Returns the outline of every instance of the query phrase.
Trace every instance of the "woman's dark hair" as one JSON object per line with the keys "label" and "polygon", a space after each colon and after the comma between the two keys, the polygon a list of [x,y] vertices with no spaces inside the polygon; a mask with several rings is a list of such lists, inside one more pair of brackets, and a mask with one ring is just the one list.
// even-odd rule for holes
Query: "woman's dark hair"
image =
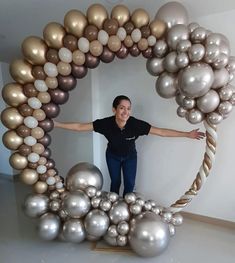
{"label": "woman's dark hair", "polygon": [[130,102],[131,104],[131,100],[126,96],[124,95],[120,95],[116,97],[113,101],[112,107],[116,109],[117,109],[118,106],[122,100],[126,100]]}

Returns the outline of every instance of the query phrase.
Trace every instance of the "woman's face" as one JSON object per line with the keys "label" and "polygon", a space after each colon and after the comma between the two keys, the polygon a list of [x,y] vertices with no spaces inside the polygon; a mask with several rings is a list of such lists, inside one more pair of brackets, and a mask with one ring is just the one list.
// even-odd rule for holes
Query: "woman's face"
{"label": "woman's face", "polygon": [[126,100],[121,100],[119,104],[116,109],[114,108],[113,107],[113,111],[115,115],[117,120],[122,121],[127,121],[129,119],[131,112],[131,105],[130,101]]}

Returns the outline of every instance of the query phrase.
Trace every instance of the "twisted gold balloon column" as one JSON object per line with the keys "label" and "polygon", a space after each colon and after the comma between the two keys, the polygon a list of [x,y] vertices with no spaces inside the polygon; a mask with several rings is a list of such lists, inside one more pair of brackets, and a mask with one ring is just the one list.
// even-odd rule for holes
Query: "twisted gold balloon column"
{"label": "twisted gold balloon column", "polygon": [[[129,246],[139,255],[145,257],[156,256],[163,252],[169,244],[170,237],[175,235],[175,227],[183,223],[183,218],[179,213],[198,193],[205,182],[214,161],[217,137],[216,126],[229,115],[235,102],[235,90],[230,83],[235,73],[235,57],[230,56],[230,48],[228,39],[223,34],[213,33],[196,23],[188,23],[187,10],[178,2],[169,2],[161,7],[152,21],[145,9],[139,8],[131,13],[125,5],[118,5],[113,8],[110,17],[105,7],[99,4],[94,4],[89,7],[85,16],[80,10],[71,10],[64,16],[64,25],[54,22],[47,24],[43,31],[43,37],[29,36],[22,43],[23,58],[14,60],[10,66],[10,73],[15,82],[5,85],[2,92],[3,98],[8,106],[1,114],[2,123],[9,129],[3,136],[3,144],[13,152],[10,158],[12,168],[20,170],[20,181],[32,186],[34,192],[27,197],[24,204],[25,215],[39,219],[38,233],[42,239],[52,240],[58,237],[70,242],[79,243],[86,239],[93,241],[103,238],[110,246]],[[122,199],[116,194],[102,191],[103,179],[102,174],[98,168],[91,164],[81,163],[71,168],[66,178],[66,184],[57,170],[49,146],[51,142],[50,132],[53,128],[53,120],[60,112],[60,105],[68,102],[70,91],[76,88],[77,80],[85,77],[89,69],[96,68],[100,62],[111,63],[115,58],[124,59],[129,55],[136,57],[140,55],[147,59],[146,66],[148,72],[156,78],[156,91],[162,98],[175,98],[178,104],[177,115],[185,119],[192,124],[197,124],[203,121],[206,129],[206,150],[200,169],[189,190],[173,204],[165,209],[153,200],[145,200],[135,193],[129,193]]]}

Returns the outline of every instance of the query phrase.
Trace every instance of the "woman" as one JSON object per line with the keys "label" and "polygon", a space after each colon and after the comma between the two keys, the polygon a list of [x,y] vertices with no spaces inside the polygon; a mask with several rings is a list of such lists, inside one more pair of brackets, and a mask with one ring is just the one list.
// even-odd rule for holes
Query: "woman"
{"label": "woman", "polygon": [[123,171],[124,187],[123,197],[126,193],[133,192],[134,190],[137,165],[137,154],[135,145],[135,141],[139,136],[151,134],[166,137],[185,137],[193,139],[201,139],[205,137],[205,134],[197,129],[189,132],[185,132],[168,129],[164,129],[152,126],[148,123],[130,116],[131,112],[131,102],[129,98],[123,95],[120,95],[115,98],[113,102],[113,111],[114,115],[106,118],[96,120],[90,123],[68,123],[54,122],[56,127],[77,131],[94,131],[104,135],[108,141],[106,153],[106,160],[111,180],[110,192],[115,192],[119,194],[119,190],[121,183],[121,170]]}

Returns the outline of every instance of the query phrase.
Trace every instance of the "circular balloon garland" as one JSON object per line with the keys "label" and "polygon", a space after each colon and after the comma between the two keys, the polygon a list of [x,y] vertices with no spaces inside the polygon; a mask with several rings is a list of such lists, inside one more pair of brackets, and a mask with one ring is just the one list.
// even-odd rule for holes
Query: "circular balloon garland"
{"label": "circular balloon garland", "polygon": [[[159,9],[155,17],[151,22],[147,12],[140,7],[131,13],[125,5],[118,5],[113,8],[109,19],[105,6],[94,4],[88,8],[86,16],[80,10],[71,10],[64,16],[64,26],[54,22],[47,24],[43,32],[43,39],[35,36],[27,37],[22,44],[22,51],[24,58],[13,61],[10,66],[10,72],[15,82],[5,85],[2,92],[3,98],[9,106],[1,114],[2,123],[9,129],[3,136],[3,142],[6,147],[14,152],[10,158],[10,164],[15,169],[21,170],[20,177],[25,184],[32,185],[35,193],[28,196],[25,201],[24,210],[28,216],[39,219],[39,236],[47,241],[59,237],[66,241],[78,243],[86,239],[93,241],[102,238],[111,246],[129,246],[140,256],[149,257],[158,255],[164,251],[168,245],[171,236],[175,235],[175,226],[182,224],[183,218],[179,213],[197,194],[208,177],[215,155],[217,137],[216,126],[229,115],[235,102],[235,89],[229,84],[235,75],[235,57],[230,56],[229,42],[224,35],[212,32],[195,23],[188,24],[187,10],[179,3],[170,1]],[[136,57],[141,54],[147,59],[146,68],[151,75],[156,76],[156,91],[163,98],[175,98],[178,105],[177,114],[193,124],[204,122],[206,130],[206,148],[201,167],[189,190],[173,204],[165,209],[152,200],[145,200],[136,193],[129,193],[122,199],[117,194],[101,191],[103,180],[102,175],[98,168],[91,164],[81,163],[71,169],[64,184],[64,178],[58,174],[49,146],[51,141],[49,133],[53,128],[53,120],[60,112],[59,105],[68,102],[69,92],[76,87],[77,80],[86,76],[88,69],[96,68],[100,62],[109,63],[116,57],[123,59],[129,55]]]}

